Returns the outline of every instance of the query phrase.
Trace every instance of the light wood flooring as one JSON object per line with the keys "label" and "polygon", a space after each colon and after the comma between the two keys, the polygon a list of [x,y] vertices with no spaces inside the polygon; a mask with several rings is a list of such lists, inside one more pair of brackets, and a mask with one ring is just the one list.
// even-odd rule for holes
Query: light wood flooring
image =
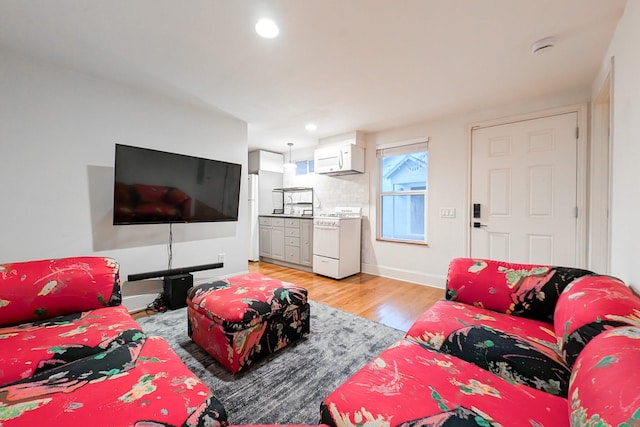
{"label": "light wood flooring", "polygon": [[248,268],[249,272],[255,272],[300,285],[307,289],[309,299],[317,301],[400,330],[407,331],[414,321],[434,303],[444,297],[444,290],[427,286],[386,278],[364,273],[360,273],[341,280],[336,280],[314,274],[269,263],[259,262],[250,262]]}

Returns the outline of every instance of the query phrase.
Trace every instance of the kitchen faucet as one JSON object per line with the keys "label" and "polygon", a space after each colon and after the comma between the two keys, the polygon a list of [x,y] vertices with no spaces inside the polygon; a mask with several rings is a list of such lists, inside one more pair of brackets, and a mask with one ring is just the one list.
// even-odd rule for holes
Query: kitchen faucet
{"label": "kitchen faucet", "polygon": [[288,195],[287,198],[287,203],[285,204],[289,205],[289,214],[293,215],[294,213],[293,199],[291,195]]}

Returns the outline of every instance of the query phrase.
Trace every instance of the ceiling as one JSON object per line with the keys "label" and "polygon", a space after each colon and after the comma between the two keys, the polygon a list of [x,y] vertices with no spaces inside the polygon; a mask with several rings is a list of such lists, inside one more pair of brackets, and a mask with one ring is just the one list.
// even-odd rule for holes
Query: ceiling
{"label": "ceiling", "polygon": [[[206,107],[218,109],[249,123],[249,147],[286,153],[288,141],[298,148],[317,144],[317,139],[357,130],[372,132],[418,122],[589,87],[599,70],[616,25],[625,8],[624,0],[191,0],[1,0],[0,5],[0,47]],[[253,31],[256,20],[265,16],[276,20],[281,35],[274,39],[262,39]],[[552,36],[557,40],[555,48],[542,54],[532,54],[530,47],[537,39]],[[307,122],[318,124],[315,133],[304,130]]]}

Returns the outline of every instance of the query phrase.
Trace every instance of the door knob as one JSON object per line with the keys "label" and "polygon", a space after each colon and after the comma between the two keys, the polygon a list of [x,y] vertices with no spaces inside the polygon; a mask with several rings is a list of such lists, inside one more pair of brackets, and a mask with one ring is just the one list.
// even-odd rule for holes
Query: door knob
{"label": "door knob", "polygon": [[486,224],[482,224],[479,222],[473,222],[473,227],[476,228],[484,228],[489,226]]}

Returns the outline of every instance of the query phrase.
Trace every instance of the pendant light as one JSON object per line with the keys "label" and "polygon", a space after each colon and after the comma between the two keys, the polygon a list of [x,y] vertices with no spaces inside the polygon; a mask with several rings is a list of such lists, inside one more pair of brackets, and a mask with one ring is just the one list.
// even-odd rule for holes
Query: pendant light
{"label": "pendant light", "polygon": [[293,171],[297,169],[297,165],[292,161],[292,156],[291,152],[293,144],[291,142],[287,144],[289,147],[289,162],[284,164],[283,166],[286,172],[287,171]]}

